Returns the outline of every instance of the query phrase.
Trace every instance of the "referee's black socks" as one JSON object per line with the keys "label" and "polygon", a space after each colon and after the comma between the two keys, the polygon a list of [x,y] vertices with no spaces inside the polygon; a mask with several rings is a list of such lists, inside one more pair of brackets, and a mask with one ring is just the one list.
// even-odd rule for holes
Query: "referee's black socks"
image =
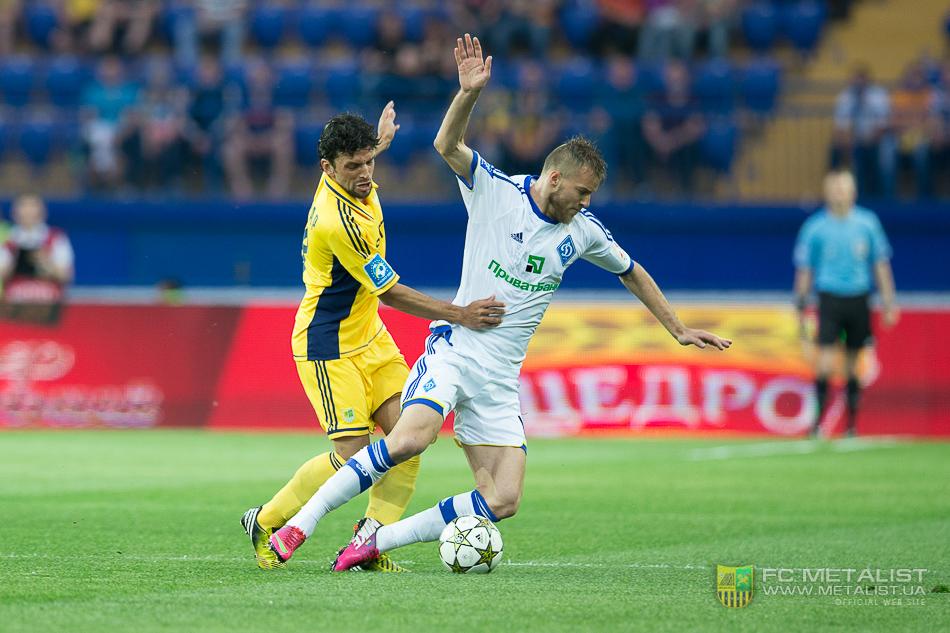
{"label": "referee's black socks", "polygon": [[860,399],[861,389],[860,384],[857,378],[852,376],[848,379],[846,387],[847,404],[848,412],[847,429],[849,434],[852,435],[856,432],[856,418]]}
{"label": "referee's black socks", "polygon": [[815,388],[817,403],[817,410],[816,415],[812,429],[812,433],[816,434],[818,432],[826,404],[828,389],[828,381],[827,377],[818,377],[815,381]]}

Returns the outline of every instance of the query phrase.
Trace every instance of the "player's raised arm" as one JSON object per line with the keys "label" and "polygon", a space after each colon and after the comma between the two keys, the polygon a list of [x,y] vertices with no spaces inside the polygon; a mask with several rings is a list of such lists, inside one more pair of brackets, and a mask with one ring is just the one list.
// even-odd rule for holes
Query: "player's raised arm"
{"label": "player's raised arm", "polygon": [[390,100],[387,104],[382,112],[378,123],[377,132],[379,143],[376,147],[374,156],[377,156],[387,149],[391,144],[396,132],[401,126],[395,123],[395,112],[394,101]]}
{"label": "player's raised arm", "polygon": [[465,144],[463,138],[478,96],[490,78],[492,61],[492,56],[483,59],[482,47],[478,39],[465,34],[464,38],[458,38],[454,53],[458,68],[460,88],[449,107],[434,141],[434,147],[446,161],[456,174],[468,181],[471,175],[471,165],[474,151]]}
{"label": "player's raised arm", "polygon": [[731,346],[732,340],[721,338],[709,332],[686,327],[679,319],[655,282],[646,270],[640,264],[635,264],[628,273],[621,275],[620,279],[624,286],[640,300],[681,345],[695,345],[700,348],[704,348],[709,344],[720,350],[725,350]]}

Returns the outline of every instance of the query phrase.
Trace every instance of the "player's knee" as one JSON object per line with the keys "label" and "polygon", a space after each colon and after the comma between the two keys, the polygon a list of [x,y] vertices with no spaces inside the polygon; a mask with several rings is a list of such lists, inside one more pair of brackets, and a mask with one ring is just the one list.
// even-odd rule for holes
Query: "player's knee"
{"label": "player's knee", "polygon": [[401,463],[419,455],[426,449],[430,442],[428,437],[423,433],[412,431],[414,432],[394,433],[386,440],[386,445],[390,456],[396,463]]}
{"label": "player's knee", "polygon": [[369,435],[362,435],[364,436],[347,437],[335,439],[332,442],[336,454],[345,461],[350,458],[363,448],[369,445]]}

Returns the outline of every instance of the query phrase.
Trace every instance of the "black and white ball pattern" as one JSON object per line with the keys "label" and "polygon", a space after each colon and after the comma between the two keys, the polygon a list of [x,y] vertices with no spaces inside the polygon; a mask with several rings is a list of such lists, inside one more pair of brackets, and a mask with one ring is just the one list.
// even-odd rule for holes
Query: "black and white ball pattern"
{"label": "black and white ball pattern", "polygon": [[442,562],[446,568],[456,573],[487,573],[494,569],[502,560],[503,544],[500,532],[490,520],[480,516],[461,516],[448,523],[441,533],[439,551]]}

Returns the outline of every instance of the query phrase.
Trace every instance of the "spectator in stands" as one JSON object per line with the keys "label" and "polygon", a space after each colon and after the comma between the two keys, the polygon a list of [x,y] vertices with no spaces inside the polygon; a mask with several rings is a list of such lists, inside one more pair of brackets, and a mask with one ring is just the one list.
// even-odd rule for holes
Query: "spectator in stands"
{"label": "spectator in stands", "polygon": [[269,171],[267,192],[270,197],[277,198],[288,195],[293,155],[293,118],[290,112],[275,107],[273,103],[273,80],[269,68],[261,62],[252,66],[248,82],[248,103],[242,112],[231,119],[224,148],[224,163],[232,194],[244,200],[253,194],[252,176],[258,171]]}
{"label": "spectator in stands", "polygon": [[103,2],[99,0],[62,0],[54,5],[57,9],[58,15],[58,28],[53,37],[54,47],[61,52],[79,55],[91,50],[90,38],[93,30],[93,25],[98,11]]}
{"label": "spectator in stands", "polygon": [[675,177],[683,193],[692,193],[694,174],[698,159],[699,143],[706,129],[705,119],[697,103],[690,94],[690,78],[686,66],[678,61],[671,61],[666,65],[664,90],[660,96],[652,100],[642,120],[642,131],[654,158]]}
{"label": "spectator in stands", "polygon": [[176,63],[182,67],[194,67],[198,62],[200,45],[217,44],[223,64],[229,65],[238,63],[241,58],[246,25],[245,18],[248,7],[248,0],[191,0],[190,4],[193,10],[182,12],[176,20],[174,28],[174,46]]}
{"label": "spectator in stands", "polygon": [[132,111],[129,124],[130,130],[124,144],[127,159],[126,170],[127,181],[139,190],[147,190],[153,188],[169,193],[180,187],[183,142],[185,122],[185,110],[187,95],[182,87],[174,83],[170,66],[162,60],[152,60],[147,73],[148,81],[140,103]]}
{"label": "spectator in stands", "polygon": [[512,114],[509,120],[506,132],[501,138],[502,165],[508,173],[527,173],[553,149],[561,134],[562,124],[555,112],[545,85],[545,70],[540,64],[533,62],[525,64],[521,69],[518,89],[513,95]]}
{"label": "spectator in stands", "polygon": [[698,7],[698,17],[701,33],[705,35],[707,51],[710,57],[719,58],[728,56],[730,33],[735,22],[737,5],[737,0],[700,0]]}
{"label": "spectator in stands", "polygon": [[14,201],[12,214],[14,225],[0,251],[0,277],[3,281],[3,312],[6,317],[33,321],[52,322],[58,317],[66,285],[72,282],[74,259],[71,243],[63,231],[46,225],[47,211],[42,199],[35,195],[22,195]]}
{"label": "spectator in stands", "polygon": [[233,106],[237,100],[237,95],[225,86],[220,65],[216,58],[205,55],[202,59],[197,70],[197,82],[191,93],[183,132],[186,150],[193,162],[200,164],[206,190],[210,192],[218,192],[221,187],[222,170],[219,154],[224,132],[223,126],[227,109]]}
{"label": "spectator in stands", "polygon": [[16,40],[16,27],[20,17],[21,5],[21,0],[0,0],[0,56],[6,56],[13,53]]}
{"label": "spectator in stands", "polygon": [[882,194],[881,180],[882,154],[886,152],[886,147],[891,107],[889,95],[884,88],[873,83],[868,67],[860,66],[854,70],[850,84],[838,95],[835,107],[831,160],[832,169],[837,169],[848,163],[852,164],[857,184],[859,195]]}
{"label": "spectator in stands", "polygon": [[596,110],[602,110],[609,120],[607,134],[597,136],[598,145],[606,156],[611,155],[613,160],[608,160],[608,164],[616,165],[619,177],[613,178],[614,182],[625,181],[640,186],[645,180],[645,150],[641,122],[644,112],[644,98],[637,84],[637,68],[631,56],[617,53],[607,59],[604,81],[598,84],[595,115],[600,118]]}
{"label": "spectator in stands", "polygon": [[950,185],[950,63],[946,63],[943,68],[939,80],[932,89],[929,108],[928,135],[932,138],[935,182],[944,184],[944,188],[936,192],[940,195],[950,195],[950,189],[945,188]]}
{"label": "spectator in stands", "polygon": [[142,52],[149,40],[160,6],[159,0],[99,0],[88,35],[90,48],[95,52],[104,52],[136,54]]}
{"label": "spectator in stands", "polygon": [[592,42],[592,48],[599,56],[608,53],[608,48],[629,54],[635,51],[640,26],[643,21],[645,13],[644,0],[597,0],[598,13],[600,17],[600,22]]}
{"label": "spectator in stands", "polygon": [[553,0],[509,0],[504,3],[504,9],[499,23],[495,25],[492,34],[492,43],[494,54],[502,58],[521,53],[536,57],[543,57],[548,51],[552,30],[557,21],[556,4]]}
{"label": "spectator in stands", "polygon": [[933,99],[933,93],[927,81],[923,64],[914,62],[905,71],[900,85],[893,93],[891,99],[892,108],[891,115],[892,142],[887,142],[884,146],[883,166],[882,173],[884,194],[890,198],[894,195],[899,167],[910,164],[915,177],[917,196],[928,196],[932,194],[932,184],[930,167],[931,159],[931,140],[928,128],[931,118],[931,103]]}
{"label": "spectator in stands", "polygon": [[93,189],[111,189],[117,187],[122,177],[122,167],[118,151],[130,130],[129,110],[139,101],[139,91],[135,84],[125,79],[122,63],[116,56],[106,56],[99,63],[96,80],[86,88],[81,98],[82,140],[87,166],[88,182]]}
{"label": "spectator in stands", "polygon": [[696,0],[646,0],[647,14],[639,35],[639,56],[642,60],[654,62],[672,58],[686,61],[691,58],[694,44],[699,7]]}

